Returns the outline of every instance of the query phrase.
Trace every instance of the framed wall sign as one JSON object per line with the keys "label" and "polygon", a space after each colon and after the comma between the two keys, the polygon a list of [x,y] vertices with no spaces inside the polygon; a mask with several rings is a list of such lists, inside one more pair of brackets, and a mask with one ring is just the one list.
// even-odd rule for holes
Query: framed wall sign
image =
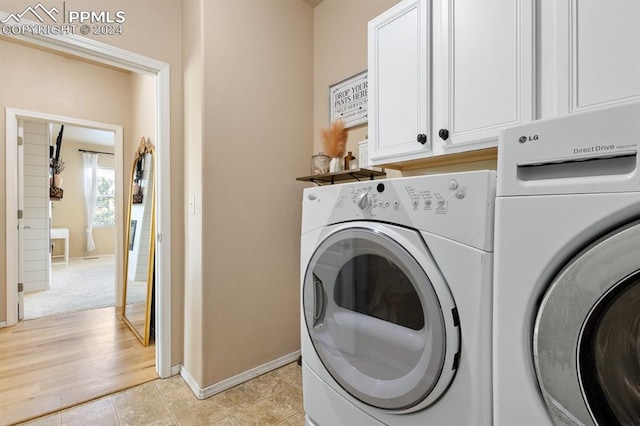
{"label": "framed wall sign", "polygon": [[338,119],[342,119],[345,123],[345,129],[368,122],[368,74],[366,70],[329,86],[329,98],[330,124]]}

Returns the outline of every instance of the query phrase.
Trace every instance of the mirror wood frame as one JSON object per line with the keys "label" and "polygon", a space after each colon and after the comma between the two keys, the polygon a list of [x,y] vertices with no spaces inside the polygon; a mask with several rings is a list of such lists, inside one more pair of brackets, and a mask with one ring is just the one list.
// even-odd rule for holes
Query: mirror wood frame
{"label": "mirror wood frame", "polygon": [[[156,171],[155,146],[143,137],[135,154],[130,175],[126,222],[126,235],[124,240],[123,295],[123,304],[122,317],[127,325],[144,346],[149,346],[151,335],[151,317],[153,304],[155,257],[155,191]],[[134,182],[136,181],[136,169],[139,162],[147,158],[151,159],[152,163],[148,177],[150,183],[146,187],[144,196],[151,196],[151,202],[149,246],[146,279],[147,283],[146,294],[146,299],[144,303],[144,316],[141,328],[139,320],[134,320],[134,314],[140,314],[136,311],[132,311],[128,317],[127,312],[127,300],[129,281],[129,261],[132,215]],[[144,232],[144,225],[140,224],[137,232]],[[148,169],[149,165],[144,166]]]}

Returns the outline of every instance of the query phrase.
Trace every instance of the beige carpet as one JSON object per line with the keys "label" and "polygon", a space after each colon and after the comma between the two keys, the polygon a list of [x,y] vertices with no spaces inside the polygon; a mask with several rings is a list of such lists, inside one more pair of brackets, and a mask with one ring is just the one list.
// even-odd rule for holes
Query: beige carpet
{"label": "beige carpet", "polygon": [[25,293],[24,301],[25,311],[25,320],[91,309],[115,306],[115,257],[101,257],[101,258],[71,259],[68,266],[53,262],[51,288],[44,291]]}

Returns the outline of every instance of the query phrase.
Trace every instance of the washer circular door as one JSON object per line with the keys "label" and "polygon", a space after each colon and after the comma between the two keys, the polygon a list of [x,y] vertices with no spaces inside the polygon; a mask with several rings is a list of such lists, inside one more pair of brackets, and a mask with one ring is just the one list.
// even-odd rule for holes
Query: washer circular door
{"label": "washer circular door", "polygon": [[396,412],[412,412],[432,404],[447,388],[456,372],[460,343],[460,333],[455,305],[449,289],[422,239],[417,232],[389,225],[370,224],[366,227],[343,225],[330,233],[318,246],[307,267],[303,284],[303,308],[307,329],[315,350],[326,369],[343,389],[362,402],[371,406]]}
{"label": "washer circular door", "polygon": [[565,267],[552,283],[540,306],[534,330],[534,356],[537,375],[549,412],[557,423],[591,425],[640,424],[640,312],[640,222],[635,222],[605,236],[584,250]]}

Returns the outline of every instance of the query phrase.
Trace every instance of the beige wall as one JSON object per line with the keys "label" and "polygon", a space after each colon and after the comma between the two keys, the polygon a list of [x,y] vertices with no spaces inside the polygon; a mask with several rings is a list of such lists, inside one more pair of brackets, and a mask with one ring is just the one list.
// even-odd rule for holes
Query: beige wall
{"label": "beige wall", "polygon": [[436,174],[460,172],[478,170],[497,170],[497,160],[487,160],[477,161],[433,167],[423,167],[402,171],[402,176],[412,176]]}
{"label": "beige wall", "polygon": [[[320,135],[320,129],[329,127],[328,92],[329,86],[350,76],[367,69],[367,25],[369,21],[401,0],[325,0],[314,8],[314,152],[323,151]],[[351,151],[358,158],[358,142],[365,139],[368,134],[367,123],[350,129],[348,138],[347,151]]]}
{"label": "beige wall", "polygon": [[[196,138],[201,126],[203,139],[186,142],[190,148],[193,144],[202,146],[202,197],[197,183],[188,192],[196,197],[196,216],[188,216],[189,239],[202,239],[202,265],[194,257],[194,273],[188,286],[194,291],[193,303],[201,303],[201,326],[197,329],[199,318],[192,318],[187,326],[202,345],[201,359],[185,357],[185,367],[202,387],[206,387],[282,356],[299,350],[299,246],[302,185],[294,179],[308,173],[313,134],[312,114],[313,102],[313,8],[299,0],[215,0],[201,0],[204,43],[203,51],[204,88],[201,101],[193,95],[194,106],[201,102],[204,114],[201,125],[194,118],[192,138]],[[194,300],[199,290],[203,293],[201,301]]]}
{"label": "beige wall", "polygon": [[[175,176],[170,192],[173,198],[171,214],[172,222],[172,252],[179,254],[184,252],[184,190],[183,186],[184,160],[182,116],[181,9],[182,0],[103,0],[96,2],[85,0],[66,0],[65,6],[67,10],[77,9],[123,10],[127,13],[123,34],[115,36],[90,36],[98,41],[168,63],[170,67],[170,87],[171,107],[170,118],[171,140],[171,175]],[[182,256],[178,255],[173,257],[171,282],[172,286],[172,365],[182,363],[183,337],[183,304],[184,262]],[[28,0],[2,0],[0,10],[8,12],[19,12],[29,5],[33,6],[33,2]],[[4,241],[4,199],[0,203],[0,240]],[[21,61],[19,54],[16,59],[17,63],[33,72],[38,69],[34,64]],[[87,106],[87,111],[99,110],[103,107],[94,95],[92,104]],[[52,88],[60,99],[72,99],[73,90],[64,95],[57,89]],[[55,6],[62,10],[63,0],[53,0],[46,3],[48,7]],[[11,67],[1,67],[0,72],[0,79],[5,85],[5,73]],[[125,142],[124,165],[128,164],[132,157],[127,157],[129,149]],[[4,303],[0,302],[0,322],[6,316]],[[0,249],[0,264],[5,260],[4,245]],[[0,107],[4,107],[5,92],[0,94]],[[9,53],[1,49],[3,58],[15,58]],[[105,89],[96,83],[96,94],[100,94]],[[56,68],[47,67],[40,69],[56,72]],[[4,184],[4,176],[1,176],[0,184]],[[137,145],[138,140],[133,136],[133,142]],[[12,93],[22,88],[14,87]],[[129,132],[129,127],[125,127],[125,133]],[[4,289],[0,287],[0,292],[4,295]],[[53,97],[49,101],[59,100]]]}
{"label": "beige wall", "polygon": [[137,73],[131,73],[131,80],[132,108],[132,123],[131,134],[133,143],[127,155],[127,161],[125,161],[124,173],[125,179],[129,179],[130,172],[133,165],[133,157],[142,137],[146,138],[155,145],[157,145],[156,126],[156,106],[157,102],[156,87],[156,77]]}
{"label": "beige wall", "polygon": [[[227,1],[184,3],[185,33],[185,117],[189,164],[189,195],[196,198],[196,213],[188,218],[187,304],[193,311],[187,313],[185,366],[201,386],[207,386],[299,348],[299,240],[301,184],[294,181],[295,177],[308,174],[311,154],[320,150],[319,130],[328,125],[328,85],[367,68],[367,22],[399,0],[325,0],[313,10],[298,1]],[[367,133],[367,125],[350,130],[349,147],[357,156],[357,144]],[[204,42],[197,29],[204,26]],[[214,43],[215,39],[233,41],[228,43]],[[204,118],[199,116],[199,105],[204,109]],[[197,300],[205,300],[205,306],[198,306]],[[192,166],[204,162],[204,168]]]}
{"label": "beige wall", "polygon": [[[294,178],[308,174],[311,154],[320,150],[319,129],[328,126],[328,85],[367,68],[367,22],[399,0],[325,0],[314,9],[299,0],[136,0],[100,0],[100,10],[126,10],[125,33],[119,36],[91,36],[99,41],[166,62],[171,67],[172,257],[172,365],[183,363],[202,388],[299,349],[299,267],[300,201],[304,185]],[[132,150],[146,130],[131,123],[141,99],[134,96],[125,127],[125,178]],[[62,101],[69,108],[80,108],[69,91],[65,97],[58,88],[34,87],[44,94],[57,93],[61,100],[35,91],[48,108],[44,112],[72,115],[52,108]],[[0,107],[19,99],[20,85],[7,84],[10,89],[0,93]],[[3,57],[20,58],[29,48],[3,43],[0,48]],[[366,124],[350,131],[349,149],[357,153],[357,142],[367,134]],[[26,0],[2,0],[1,11],[19,11],[33,2]],[[97,3],[84,0],[66,0],[66,8],[82,9]],[[96,101],[85,108],[83,118],[97,120],[92,112],[106,108]],[[23,72],[34,73],[40,64],[24,57]],[[41,68],[56,73],[60,63],[72,60],[56,57],[56,66]],[[6,83],[10,67],[1,67],[0,82]],[[193,196],[196,214],[188,214],[187,205]],[[0,225],[4,223],[4,204],[0,204]],[[108,88],[95,82],[98,95]],[[4,246],[0,246],[0,261],[4,261]],[[0,304],[0,322],[4,313],[4,304]],[[124,120],[100,120],[122,124]],[[4,226],[0,226],[0,239],[4,237]],[[62,1],[47,3],[61,7]]]}
{"label": "beige wall", "polygon": [[[52,227],[69,228],[69,253],[71,258],[77,257],[111,255],[115,254],[115,227],[94,227],[93,232],[95,250],[91,252],[86,252],[86,235],[85,230],[86,226],[83,175],[83,155],[78,149],[91,150],[105,152],[114,152],[113,147],[94,145],[67,139],[63,137],[63,142],[61,151],[65,164],[65,168],[61,175],[63,181],[62,186],[64,193],[62,200],[52,202]],[[115,164],[113,155],[98,155],[98,167],[109,167],[113,168]],[[63,243],[57,243],[52,254],[57,255],[63,254]]]}

